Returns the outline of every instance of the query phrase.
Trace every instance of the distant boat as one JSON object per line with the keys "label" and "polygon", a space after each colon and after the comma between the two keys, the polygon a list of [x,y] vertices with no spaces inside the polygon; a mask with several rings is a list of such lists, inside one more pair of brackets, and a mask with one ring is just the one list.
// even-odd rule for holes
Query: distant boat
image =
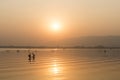
{"label": "distant boat", "polygon": [[17,53],[21,52],[19,51],[21,50],[17,50]]}
{"label": "distant boat", "polygon": [[104,54],[105,53],[108,51],[104,50]]}

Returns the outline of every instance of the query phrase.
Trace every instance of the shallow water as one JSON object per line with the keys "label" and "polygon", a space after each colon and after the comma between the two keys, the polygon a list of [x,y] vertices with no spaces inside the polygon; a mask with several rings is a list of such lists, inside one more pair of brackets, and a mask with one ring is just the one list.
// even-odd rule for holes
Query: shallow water
{"label": "shallow water", "polygon": [[31,50],[35,53],[36,57],[35,60],[28,61],[28,54],[29,54],[27,49],[19,49],[21,51],[17,51],[18,49],[0,49],[0,80],[120,80],[120,50],[118,49],[111,49],[113,50],[108,49],[106,53],[105,53],[103,49],[64,49],[66,50],[60,49],[39,49]]}

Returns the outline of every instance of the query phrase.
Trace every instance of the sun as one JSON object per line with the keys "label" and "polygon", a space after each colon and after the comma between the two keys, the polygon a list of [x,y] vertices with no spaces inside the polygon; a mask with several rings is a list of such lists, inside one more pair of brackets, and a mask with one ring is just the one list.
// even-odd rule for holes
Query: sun
{"label": "sun", "polygon": [[54,22],[51,26],[51,28],[52,30],[57,32],[61,30],[61,26],[60,23],[56,22]]}

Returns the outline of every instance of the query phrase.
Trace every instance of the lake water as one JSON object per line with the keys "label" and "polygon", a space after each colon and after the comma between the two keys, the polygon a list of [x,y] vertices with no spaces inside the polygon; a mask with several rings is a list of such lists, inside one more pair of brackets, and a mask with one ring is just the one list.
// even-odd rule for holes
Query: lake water
{"label": "lake water", "polygon": [[35,49],[31,50],[34,51],[35,55],[36,55],[35,60],[28,60],[28,54],[29,54],[27,49],[19,49],[21,51],[17,51],[18,49],[0,49],[0,80],[120,80],[120,50],[118,49],[107,49],[105,53],[103,49],[61,49]]}

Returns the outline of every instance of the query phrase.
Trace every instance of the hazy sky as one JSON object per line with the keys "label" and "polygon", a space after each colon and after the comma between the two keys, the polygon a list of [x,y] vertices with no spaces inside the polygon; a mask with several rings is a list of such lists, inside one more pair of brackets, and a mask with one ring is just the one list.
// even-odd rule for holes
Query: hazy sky
{"label": "hazy sky", "polygon": [[[1,44],[7,43],[10,44],[14,43],[15,44],[20,43],[18,44],[24,43],[29,44],[29,42],[34,42],[30,44],[33,44],[35,41],[36,45],[38,41],[39,44],[39,41],[52,40],[63,39],[72,37],[89,36],[109,36],[120,35],[120,0],[0,0],[0,34]],[[58,32],[58,33],[50,31],[50,27],[52,23],[52,21],[58,21],[61,26],[61,31]]]}

